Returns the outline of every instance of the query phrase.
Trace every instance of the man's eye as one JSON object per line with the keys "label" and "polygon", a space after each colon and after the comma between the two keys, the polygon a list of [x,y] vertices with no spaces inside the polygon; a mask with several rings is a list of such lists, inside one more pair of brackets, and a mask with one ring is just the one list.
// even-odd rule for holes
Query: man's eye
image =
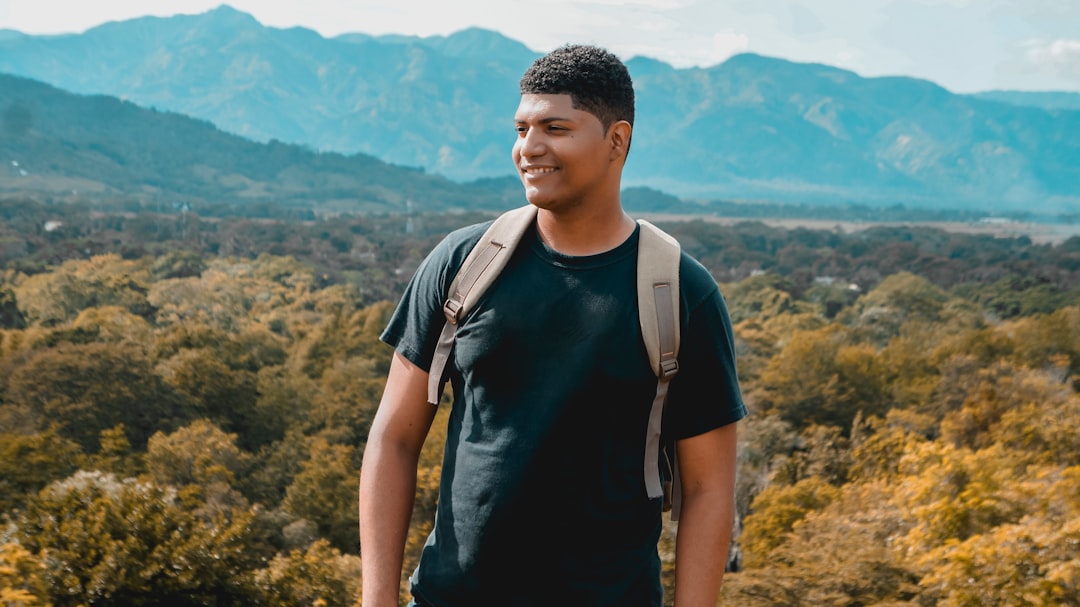
{"label": "man's eye", "polygon": [[528,127],[521,126],[517,126],[516,131],[519,136],[524,136],[528,131]]}

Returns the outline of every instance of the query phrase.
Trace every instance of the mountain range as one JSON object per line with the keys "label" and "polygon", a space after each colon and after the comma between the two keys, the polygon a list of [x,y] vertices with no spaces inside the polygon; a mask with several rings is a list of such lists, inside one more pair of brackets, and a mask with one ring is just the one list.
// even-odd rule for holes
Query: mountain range
{"label": "mountain range", "polygon": [[271,204],[276,207],[321,212],[379,212],[478,209],[504,209],[521,202],[521,189],[516,179],[464,184],[414,168],[388,164],[369,155],[317,152],[300,145],[274,141],[262,143],[219,130],[209,122],[174,113],[139,107],[131,102],[104,95],[77,95],[31,79],[0,73],[0,193],[43,192],[62,200],[108,200],[122,208],[196,207],[201,213],[214,206],[259,209]]}
{"label": "mountain range", "polygon": [[[696,199],[714,198],[998,209],[1029,208],[1074,214],[1080,206],[1080,94],[999,91],[959,96],[929,81],[903,77],[867,78],[833,67],[742,53],[712,67],[679,69],[645,56],[626,60],[635,81],[638,113],[625,182]],[[517,103],[517,79],[538,53],[495,32],[472,28],[444,37],[374,36],[358,33],[327,38],[304,28],[279,29],[263,26],[251,16],[224,6],[202,14],[112,22],[74,35],[42,36],[0,31],[0,72],[33,78],[71,92],[112,96],[156,111],[189,115],[252,141],[295,144],[310,152],[331,152],[336,159],[374,158],[457,182],[511,175],[512,114]]]}

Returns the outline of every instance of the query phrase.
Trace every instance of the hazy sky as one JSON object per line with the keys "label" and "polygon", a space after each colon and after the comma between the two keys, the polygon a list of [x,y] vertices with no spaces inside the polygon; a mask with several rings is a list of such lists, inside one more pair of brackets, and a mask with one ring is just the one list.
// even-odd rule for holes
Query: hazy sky
{"label": "hazy sky", "polygon": [[[725,0],[312,0],[277,2],[271,0],[233,0],[227,4],[253,15],[264,25],[278,27],[305,26],[328,37],[347,32],[445,35],[473,25],[494,30],[543,52],[567,42],[602,44],[624,58],[644,54],[680,67],[713,65],[742,50],[803,62],[819,62],[852,70],[864,76],[905,75],[929,79],[957,93],[995,89],[1080,91],[1080,0]],[[0,0],[0,27],[34,34],[81,32],[100,23],[146,15],[166,16],[181,13],[201,13],[223,3],[218,0]]]}

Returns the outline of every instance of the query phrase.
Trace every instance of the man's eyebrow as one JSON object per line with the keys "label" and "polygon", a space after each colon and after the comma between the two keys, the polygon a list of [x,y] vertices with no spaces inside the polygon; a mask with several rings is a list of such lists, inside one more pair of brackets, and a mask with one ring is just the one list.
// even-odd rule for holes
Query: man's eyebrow
{"label": "man's eyebrow", "polygon": [[[538,120],[539,123],[544,124],[548,124],[554,122],[572,122],[574,119],[567,117],[552,116],[550,117],[545,117]],[[521,118],[515,117],[515,123],[520,124],[528,122],[527,120]]]}

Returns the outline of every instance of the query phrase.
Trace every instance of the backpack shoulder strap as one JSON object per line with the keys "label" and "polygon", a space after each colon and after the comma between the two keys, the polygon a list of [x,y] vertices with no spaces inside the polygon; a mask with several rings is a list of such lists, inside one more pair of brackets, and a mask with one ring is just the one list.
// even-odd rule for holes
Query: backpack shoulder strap
{"label": "backpack shoulder strap", "polygon": [[669,462],[672,469],[672,484],[666,488],[660,473],[661,425],[670,380],[678,371],[677,358],[680,340],[679,314],[679,271],[681,256],[681,248],[677,240],[645,220],[637,220],[641,227],[638,256],[637,283],[639,315],[642,336],[657,380],[657,388],[650,413],[647,433],[644,466],[644,479],[649,497],[665,497],[665,510],[672,509],[672,520],[677,520],[681,503],[678,469],[673,456]]}
{"label": "backpack shoulder strap", "polygon": [[654,372],[660,380],[669,380],[677,371],[677,355],[680,339],[678,318],[679,272],[681,249],[677,240],[645,220],[637,220],[641,227],[638,255],[637,286],[641,330]]}
{"label": "backpack shoulder strap", "polygon": [[501,214],[488,228],[470,252],[450,285],[443,309],[446,320],[439,338],[429,371],[427,401],[433,405],[438,404],[445,381],[445,366],[452,350],[458,322],[476,303],[501,272],[522,237],[534,221],[537,209],[530,204]]}

